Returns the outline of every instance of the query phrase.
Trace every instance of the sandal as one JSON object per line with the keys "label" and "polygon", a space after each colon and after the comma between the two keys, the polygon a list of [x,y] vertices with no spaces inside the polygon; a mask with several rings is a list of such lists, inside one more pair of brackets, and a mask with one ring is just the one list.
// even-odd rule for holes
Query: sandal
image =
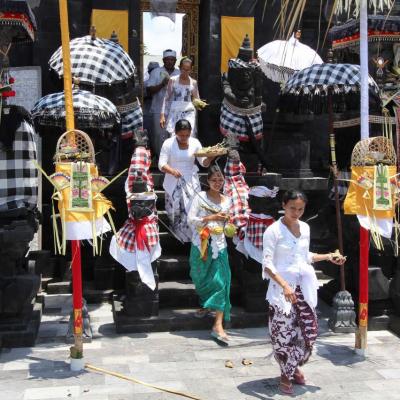
{"label": "sandal", "polygon": [[289,395],[293,395],[294,393],[293,387],[292,384],[288,383],[283,383],[285,382],[280,381],[279,385],[279,389],[281,393]]}
{"label": "sandal", "polygon": [[210,334],[210,335],[213,339],[217,341],[218,344],[222,344],[226,346],[230,345],[229,344],[229,340],[228,336],[223,336],[219,334],[213,330],[212,330]]}
{"label": "sandal", "polygon": [[296,371],[293,376],[293,379],[296,384],[301,385],[305,385],[306,382],[305,379],[304,375],[299,371]]}

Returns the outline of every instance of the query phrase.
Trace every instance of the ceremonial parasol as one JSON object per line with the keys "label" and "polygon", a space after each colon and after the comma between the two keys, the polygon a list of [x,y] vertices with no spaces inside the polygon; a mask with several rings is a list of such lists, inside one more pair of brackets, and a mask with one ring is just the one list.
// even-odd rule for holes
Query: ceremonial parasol
{"label": "ceremonial parasol", "polygon": [[[371,42],[377,41],[382,42],[398,42],[400,38],[400,16],[382,15],[368,15],[368,41]],[[333,27],[329,31],[328,37],[332,42],[332,49],[334,50],[346,48],[358,48],[360,39],[360,24],[359,19],[354,19],[352,18],[344,23]]]}
{"label": "ceremonial parasol", "polygon": [[0,0],[0,20],[1,42],[14,43],[33,42],[35,38],[35,32],[37,27],[35,18],[26,0]]}
{"label": "ceremonial parasol", "polygon": [[[329,112],[329,99],[332,99],[332,112],[359,111],[360,87],[360,69],[359,65],[349,64],[326,64],[312,66],[296,73],[288,80],[282,89],[282,94],[280,104],[282,111],[303,113],[307,111],[317,114]],[[379,87],[370,75],[368,81],[370,97],[370,103],[372,108],[380,109],[381,105],[381,100],[379,94]]]}
{"label": "ceremonial parasol", "polygon": [[286,82],[294,73],[298,71],[316,64],[322,64],[323,61],[319,55],[310,47],[302,43],[293,35],[288,41],[280,40],[276,40],[266,44],[257,51],[258,57],[262,70],[267,77],[268,78],[275,82]]}
{"label": "ceremonial parasol", "polygon": [[[97,85],[105,84],[109,85],[128,80],[134,76],[135,70],[135,65],[129,56],[120,45],[110,40],[94,37],[89,35],[70,40],[71,64],[71,72],[73,77],[79,78],[80,82],[84,84]],[[63,64],[61,46],[52,56],[49,61],[49,65],[50,69],[56,72],[59,77],[63,77]]]}
{"label": "ceremonial parasol", "polygon": [[[329,134],[332,164],[333,168],[337,226],[338,230],[338,241],[340,253],[343,254],[343,240],[337,177],[337,171],[334,130],[333,125],[333,117],[334,109],[333,100],[336,95],[335,103],[340,102],[345,104],[349,110],[353,104],[346,101],[347,96],[358,98],[358,108],[359,104],[361,85],[361,75],[359,66],[351,64],[323,64],[321,65],[314,65],[295,74],[288,80],[282,90],[282,96],[287,110],[293,107],[295,112],[299,110],[299,101],[308,104],[309,109],[320,113],[326,111],[329,113]],[[335,297],[337,304],[340,300],[351,301],[351,296],[345,289],[345,281],[344,266],[340,266],[340,290]],[[368,84],[370,96],[370,100],[375,101],[376,105],[380,104],[379,88],[374,80],[368,75]],[[355,324],[353,319],[351,326],[344,327],[343,331],[354,328]],[[336,327],[334,319],[333,320],[329,322]],[[317,97],[319,102],[314,101]],[[343,324],[342,320],[339,324]]]}
{"label": "ceremonial parasol", "polygon": [[[91,92],[78,89],[72,90],[73,100],[73,108],[77,126],[82,129],[87,128],[101,128],[105,129],[113,127],[120,122],[120,117],[114,104],[107,99],[93,94]],[[40,125],[66,127],[65,123],[66,113],[64,92],[59,92],[45,96],[38,100],[31,111],[33,120]]]}
{"label": "ceremonial parasol", "polygon": [[[97,38],[93,27],[92,35],[77,38],[70,41],[71,61],[71,66],[72,76],[79,79],[81,87],[94,92],[98,93],[112,101],[116,105],[122,121],[121,134],[121,138],[128,138],[132,136],[134,131],[143,126],[143,113],[139,102],[135,97],[135,65],[130,57],[119,44],[110,40]],[[49,63],[50,69],[54,71],[60,78],[63,74],[63,65],[61,47],[51,57]],[[135,100],[127,104],[120,103],[120,98],[132,98]]]}

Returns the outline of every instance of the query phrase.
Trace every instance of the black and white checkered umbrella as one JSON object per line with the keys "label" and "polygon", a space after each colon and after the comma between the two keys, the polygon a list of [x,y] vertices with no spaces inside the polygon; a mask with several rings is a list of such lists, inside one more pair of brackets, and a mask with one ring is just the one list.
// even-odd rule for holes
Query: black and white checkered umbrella
{"label": "black and white checkered umbrella", "polygon": [[[77,128],[85,129],[86,128],[111,128],[120,122],[120,116],[114,104],[107,99],[93,94],[91,92],[78,89],[73,89],[73,106]],[[58,92],[43,97],[37,101],[31,112],[33,118],[35,122],[41,125],[65,127],[65,118],[66,114],[64,96],[64,92]]]}
{"label": "black and white checkered umbrella", "polygon": [[[328,94],[332,95],[334,111],[335,113],[359,110],[361,78],[359,65],[349,64],[327,64],[314,65],[304,69],[294,74],[286,83],[283,87],[280,104],[282,110],[303,113],[310,111],[318,114],[327,111],[327,106]],[[372,109],[376,108],[380,108],[381,100],[379,94],[379,87],[370,75],[368,79],[370,96],[370,105]]]}
{"label": "black and white checkered umbrella", "polygon": [[[311,93],[318,94],[322,91],[326,91],[332,87],[335,91],[342,91],[347,92],[360,90],[360,66],[352,64],[331,64],[327,63],[312,66],[304,69],[294,74],[286,83],[282,90],[283,94],[288,92],[301,94],[302,93],[306,94]],[[375,93],[379,94],[379,88],[373,78],[369,76],[369,86]]]}
{"label": "black and white checkered umbrella", "polygon": [[[92,39],[90,35],[70,40],[71,67],[72,75],[79,78],[82,83],[94,85],[103,84],[111,84],[120,82],[128,79],[135,75],[135,65],[129,56],[120,45],[109,40],[97,38]],[[55,71],[60,78],[63,74],[62,48],[60,47],[51,57],[49,63],[50,69]]]}

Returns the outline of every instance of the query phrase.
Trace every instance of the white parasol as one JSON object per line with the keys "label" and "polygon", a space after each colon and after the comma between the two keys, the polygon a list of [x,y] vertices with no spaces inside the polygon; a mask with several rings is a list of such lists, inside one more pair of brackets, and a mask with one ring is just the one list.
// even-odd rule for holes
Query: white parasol
{"label": "white parasol", "polygon": [[280,40],[276,40],[266,44],[257,51],[262,70],[267,77],[273,81],[283,83],[287,81],[295,72],[309,67],[315,64],[322,64],[323,61],[319,55],[313,49],[308,46],[303,44],[293,36],[288,41]]}

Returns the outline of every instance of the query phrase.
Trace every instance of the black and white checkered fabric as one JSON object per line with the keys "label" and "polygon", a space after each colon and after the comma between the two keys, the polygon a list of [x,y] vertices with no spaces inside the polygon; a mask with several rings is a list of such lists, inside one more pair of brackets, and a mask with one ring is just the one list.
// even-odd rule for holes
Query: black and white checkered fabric
{"label": "black and white checkered fabric", "polygon": [[234,135],[238,140],[242,142],[246,142],[250,141],[248,129],[246,122],[246,118],[247,119],[254,135],[257,140],[261,139],[263,136],[263,121],[261,112],[257,112],[253,114],[246,115],[246,116],[233,113],[228,107],[222,104],[221,108],[220,121],[220,131],[223,136]]}
{"label": "black and white checkered fabric", "polygon": [[16,129],[14,140],[12,144],[12,150],[5,148],[0,141],[0,211],[6,211],[24,207],[31,209],[37,208],[38,184],[38,172],[34,164],[37,159],[36,138],[35,132],[31,124],[26,121],[22,121],[21,125]]}
{"label": "black and white checkered fabric", "polygon": [[124,110],[120,111],[121,121],[121,138],[126,139],[133,137],[133,134],[136,129],[143,128],[143,112],[139,102],[138,101],[134,108],[128,110]]}
{"label": "black and white checkered fabric", "polygon": [[[92,94],[91,92],[78,89],[73,89],[73,105],[75,116],[80,128],[111,128],[120,122],[120,117],[116,107],[109,99]],[[57,126],[64,127],[66,114],[64,100],[64,92],[59,92],[45,96],[38,100],[31,112],[34,121],[42,125]]]}
{"label": "black and white checkered fabric", "polygon": [[[328,87],[333,87],[334,91],[340,91],[349,92],[360,88],[360,66],[352,64],[319,64],[304,69],[294,74],[286,83],[282,90],[283,93],[304,94],[314,93],[316,91],[326,91]],[[377,93],[379,93],[379,88],[373,78],[369,76],[368,82],[371,89]]]}
{"label": "black and white checkered fabric", "polygon": [[[90,35],[70,40],[71,67],[72,75],[79,78],[81,82],[92,84],[110,84],[125,80],[133,76],[135,72],[135,66],[132,60],[120,45],[106,39],[95,38],[93,41]],[[60,47],[52,56],[49,61],[49,67],[57,73],[60,78],[63,74],[62,48]]]}
{"label": "black and white checkered fabric", "polygon": [[232,58],[234,59],[229,59],[228,63],[228,67],[231,68],[248,68],[250,67],[255,68],[259,66],[260,65],[258,61],[255,59],[249,61],[251,62],[248,62],[244,61],[239,58]]}

